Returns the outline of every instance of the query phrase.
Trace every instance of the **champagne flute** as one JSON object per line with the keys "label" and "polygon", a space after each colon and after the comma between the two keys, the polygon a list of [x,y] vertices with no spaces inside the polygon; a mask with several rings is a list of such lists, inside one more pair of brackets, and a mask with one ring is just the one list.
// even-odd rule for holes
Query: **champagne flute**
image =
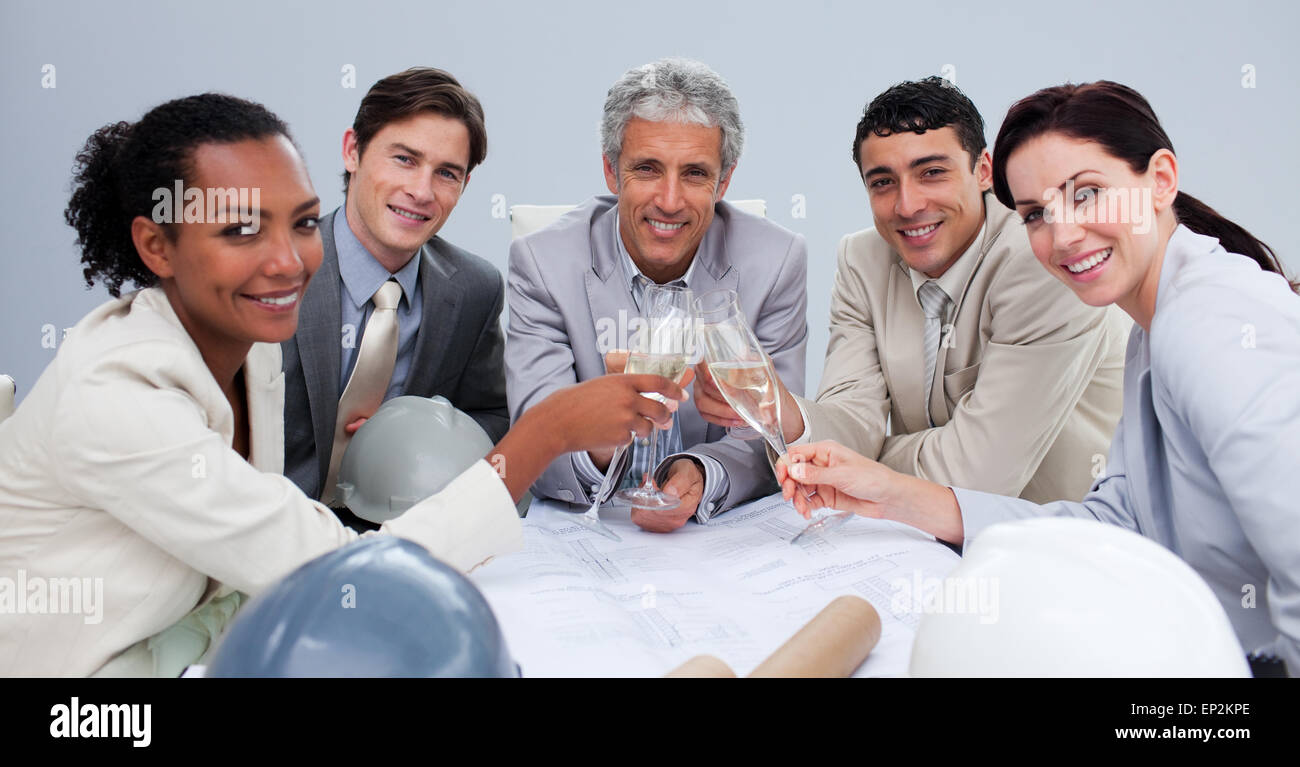
{"label": "champagne flute", "polygon": [[[695,343],[694,332],[693,295],[688,288],[668,285],[648,285],[641,298],[643,327],[634,337],[625,369],[626,373],[659,375],[680,384],[689,367]],[[622,490],[613,497],[620,502],[638,508],[671,509],[681,504],[681,498],[654,487],[653,476],[657,462],[658,427],[651,431],[647,468],[642,483],[639,487]],[[665,403],[667,399],[656,393],[643,393],[643,396]]]}
{"label": "champagne flute", "polygon": [[780,456],[787,452],[780,426],[780,397],[769,359],[751,330],[739,306],[738,295],[732,290],[718,290],[705,294],[696,300],[697,323],[707,367],[723,397],[757,434],[764,438]]}
{"label": "champagne flute", "polygon": [[[779,459],[787,457],[788,449],[781,428],[781,401],[779,385],[770,359],[751,330],[740,308],[737,294],[731,290],[719,290],[702,295],[695,303],[698,333],[703,346],[708,369],[717,388],[732,409],[766,440]],[[821,516],[790,542],[795,543],[807,533],[820,532],[836,527],[852,516],[847,511]]]}

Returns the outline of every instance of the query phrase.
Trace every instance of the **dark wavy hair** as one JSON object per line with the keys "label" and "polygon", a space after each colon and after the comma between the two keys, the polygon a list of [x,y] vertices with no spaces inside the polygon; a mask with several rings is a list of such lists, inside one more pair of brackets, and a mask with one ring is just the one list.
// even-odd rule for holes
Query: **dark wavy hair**
{"label": "dark wavy hair", "polygon": [[[286,124],[260,104],[222,94],[208,93],[169,101],[152,109],[136,123],[120,122],[104,126],[91,135],[75,159],[72,195],[64,214],[66,222],[76,230],[87,287],[99,281],[113,297],[119,296],[124,282],[147,288],[157,283],[157,277],[142,261],[132,241],[131,224],[136,216],[150,216],[156,203],[153,190],[172,187],[177,179],[189,186],[194,176],[193,155],[200,144],[229,143],[281,135],[292,140]],[[175,239],[175,225],[163,225],[166,235]]]}
{"label": "dark wavy hair", "polygon": [[[1160,124],[1149,102],[1134,89],[1110,80],[1081,84],[1066,84],[1042,89],[1016,102],[1010,109],[998,133],[993,154],[993,189],[998,199],[1007,207],[1014,208],[1014,200],[1007,181],[1006,168],[1008,158],[1029,140],[1048,133],[1057,133],[1071,138],[1098,143],[1111,155],[1127,163],[1135,174],[1145,173],[1155,152],[1161,149],[1173,150],[1172,142]],[[1264,243],[1196,198],[1179,191],[1172,206],[1177,220],[1196,233],[1216,237],[1227,251],[1250,257],[1265,271],[1286,275],[1274,252]]]}
{"label": "dark wavy hair", "polygon": [[[433,113],[461,121],[469,132],[470,154],[466,170],[467,174],[484,161],[487,153],[487,136],[483,109],[478,99],[460,84],[456,78],[444,70],[428,67],[414,67],[387,77],[375,83],[362,99],[352,126],[358,145],[358,157],[363,154],[373,137],[386,125],[425,113]],[[346,195],[350,181],[350,174],[346,169],[343,173],[343,189]]]}
{"label": "dark wavy hair", "polygon": [[953,84],[944,78],[932,76],[921,80],[904,82],[894,85],[876,97],[865,107],[863,115],[857,126],[852,151],[854,166],[861,171],[861,147],[864,140],[871,134],[882,137],[909,131],[919,134],[949,126],[953,127],[963,148],[970,157],[972,171],[976,166],[980,156],[987,145],[984,134],[984,121],[972,101]]}

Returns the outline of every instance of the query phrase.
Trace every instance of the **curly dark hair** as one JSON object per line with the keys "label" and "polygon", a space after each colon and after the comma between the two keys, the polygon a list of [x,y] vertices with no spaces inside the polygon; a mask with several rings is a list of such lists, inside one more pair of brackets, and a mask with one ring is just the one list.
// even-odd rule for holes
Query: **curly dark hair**
{"label": "curly dark hair", "polygon": [[[150,110],[136,123],[120,122],[104,126],[91,135],[75,159],[72,194],[64,214],[66,222],[76,230],[87,287],[98,281],[116,298],[125,282],[142,288],[155,285],[158,277],[143,263],[132,242],[131,223],[136,216],[149,216],[155,206],[154,189],[171,189],[177,179],[188,185],[194,174],[192,159],[198,146],[209,143],[230,143],[281,135],[293,141],[286,125],[262,105],[223,94],[207,93],[169,101]],[[163,224],[167,236],[175,238],[174,224]]]}
{"label": "curly dark hair", "polygon": [[863,116],[858,124],[852,148],[852,157],[855,168],[861,170],[861,145],[870,133],[882,137],[897,133],[911,131],[919,134],[949,126],[953,127],[962,146],[970,156],[972,171],[987,145],[982,117],[970,99],[952,83],[940,77],[932,76],[921,80],[904,82],[894,85],[876,97],[865,107]]}

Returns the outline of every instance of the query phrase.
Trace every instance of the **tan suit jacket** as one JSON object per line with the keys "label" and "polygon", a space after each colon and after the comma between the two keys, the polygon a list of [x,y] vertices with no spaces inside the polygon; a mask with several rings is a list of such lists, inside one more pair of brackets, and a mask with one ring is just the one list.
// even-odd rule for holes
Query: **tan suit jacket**
{"label": "tan suit jacket", "polygon": [[873,228],[842,238],[832,298],[830,340],[817,401],[799,400],[809,418],[805,435],[810,440],[832,439],[901,472],[943,483],[1042,502],[1082,499],[1101,469],[1121,411],[1124,356],[1131,321],[1117,307],[1089,308],[1035,260],[1019,217],[986,193],[984,231],[977,251],[964,253],[963,259],[976,258],[941,336],[930,402],[924,402],[924,317],[905,263]]}
{"label": "tan suit jacket", "polygon": [[[279,344],[254,344],[243,366],[250,422],[250,458],[246,461],[231,448],[235,421],[227,400],[160,288],[150,288],[101,305],[81,320],[16,413],[0,426],[0,608],[0,675],[153,674],[149,639],[212,599],[237,591],[254,596],[304,563],[358,537],[327,508],[305,496],[281,471],[283,460],[283,386]],[[522,545],[522,530],[511,499],[493,469],[484,460],[380,529],[425,545],[432,553],[462,570]],[[100,584],[54,612],[45,597],[53,579]],[[31,593],[13,593],[21,582]]]}

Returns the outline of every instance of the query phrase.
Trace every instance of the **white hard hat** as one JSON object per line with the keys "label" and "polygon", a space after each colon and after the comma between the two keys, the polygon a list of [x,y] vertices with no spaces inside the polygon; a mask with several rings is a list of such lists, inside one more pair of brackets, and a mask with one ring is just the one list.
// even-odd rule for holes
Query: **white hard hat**
{"label": "white hard hat", "polygon": [[357,517],[379,524],[398,516],[419,501],[439,491],[492,450],[493,442],[482,428],[468,415],[452,406],[444,397],[400,396],[387,401],[357,431],[350,441],[340,465],[338,489],[340,498]]}
{"label": "white hard hat", "polygon": [[947,579],[928,590],[938,595],[925,605],[914,641],[910,665],[911,676],[1250,677],[1245,655],[1218,599],[1192,568],[1163,546],[1123,528],[1095,521],[1070,518],[1038,518],[994,525],[978,535]]}

